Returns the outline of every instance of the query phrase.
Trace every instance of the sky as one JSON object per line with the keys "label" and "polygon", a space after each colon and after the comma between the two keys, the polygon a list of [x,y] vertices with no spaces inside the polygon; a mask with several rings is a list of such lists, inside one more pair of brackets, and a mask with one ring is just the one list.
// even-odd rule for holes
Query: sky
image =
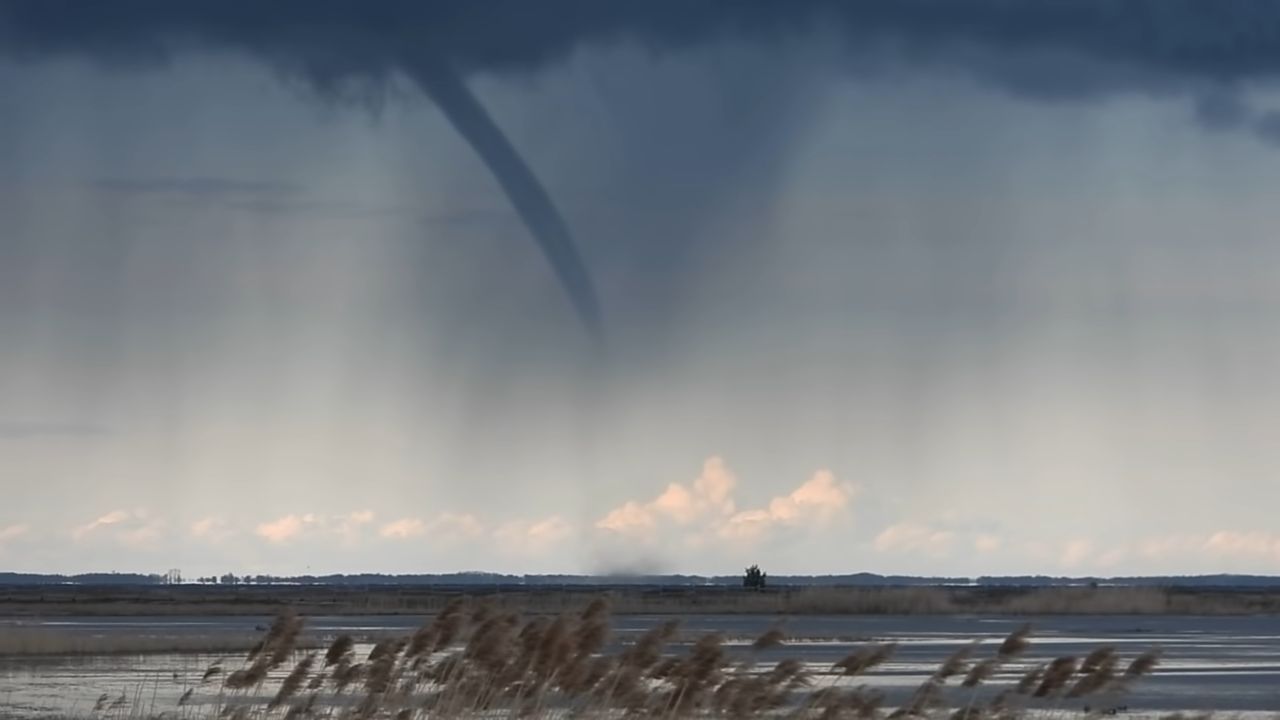
{"label": "sky", "polygon": [[845,573],[1114,575],[1280,571],[1280,377],[1280,204],[1280,7],[1242,0],[998,0],[870,2],[424,2],[0,1],[0,570],[288,574],[333,572],[734,573],[755,562],[771,573]]}

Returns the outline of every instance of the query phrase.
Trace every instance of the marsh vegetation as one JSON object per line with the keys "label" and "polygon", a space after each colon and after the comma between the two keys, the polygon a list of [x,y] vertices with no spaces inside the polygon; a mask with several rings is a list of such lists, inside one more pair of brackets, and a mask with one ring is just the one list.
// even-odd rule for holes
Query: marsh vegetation
{"label": "marsh vegetation", "polygon": [[786,656],[788,636],[784,625],[776,625],[746,642],[731,642],[720,632],[686,635],[674,617],[620,643],[614,635],[608,603],[598,598],[576,612],[523,615],[489,601],[455,600],[418,629],[362,647],[351,634],[341,634],[316,651],[300,647],[305,621],[293,613],[281,614],[241,661],[211,663],[183,693],[174,708],[140,705],[126,694],[102,694],[91,713],[97,717],[258,718],[302,718],[555,717],[742,718],[765,715],[802,719],[921,717],[954,718],[1011,718],[1043,713],[1101,714],[1123,705],[1127,691],[1156,668],[1160,654],[1154,649],[1123,654],[1114,646],[1102,645],[1084,654],[1032,659],[1027,652],[1033,640],[1032,627],[1023,624],[996,644],[961,643],[920,684],[904,694],[886,692],[895,680],[889,669],[900,646],[890,639],[853,643],[838,661],[819,665]]}
{"label": "marsh vegetation", "polygon": [[760,589],[691,586],[567,587],[498,586],[458,588],[430,586],[343,587],[322,585],[186,586],[106,587],[79,586],[7,588],[0,592],[0,615],[23,616],[274,615],[286,609],[309,615],[426,614],[438,612],[462,595],[485,598],[500,608],[539,613],[567,612],[604,597],[617,615],[652,614],[686,615],[692,613],[716,614],[857,615],[951,615],[959,613],[998,615],[1244,615],[1280,613],[1280,591],[1271,589],[1110,586],[1037,587],[1001,586],[770,586]]}

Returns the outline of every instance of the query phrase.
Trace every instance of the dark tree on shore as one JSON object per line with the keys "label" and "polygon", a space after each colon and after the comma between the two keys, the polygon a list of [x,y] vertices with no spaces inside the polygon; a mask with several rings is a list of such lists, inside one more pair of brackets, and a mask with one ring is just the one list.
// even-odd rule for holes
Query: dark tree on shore
{"label": "dark tree on shore", "polygon": [[748,589],[761,590],[766,586],[767,574],[762,571],[757,564],[746,568],[743,578],[743,586]]}

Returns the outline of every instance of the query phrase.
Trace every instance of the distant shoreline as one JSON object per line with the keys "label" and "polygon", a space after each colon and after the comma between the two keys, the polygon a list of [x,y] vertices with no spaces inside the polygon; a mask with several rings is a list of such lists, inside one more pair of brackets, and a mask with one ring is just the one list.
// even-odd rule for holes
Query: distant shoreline
{"label": "distant shoreline", "polygon": [[580,609],[596,597],[607,597],[615,614],[942,615],[1237,615],[1280,614],[1280,588],[1228,587],[1215,588],[1118,586],[1030,587],[1008,586],[833,586],[771,587],[759,592],[726,586],[527,586],[470,584],[466,585],[19,585],[0,586],[0,616],[274,615],[286,609],[307,615],[431,615],[459,595],[487,599],[498,605],[531,613],[556,613]]}
{"label": "distant shoreline", "polygon": [[[29,573],[0,571],[0,589],[13,586],[142,586],[197,585],[202,587],[243,586],[248,585],[357,587],[400,587],[573,588],[592,589],[630,587],[707,587],[725,589],[742,587],[743,575],[662,574],[635,572],[608,574],[518,574],[476,571],[441,573],[335,573],[319,575],[306,574],[287,576],[226,573],[220,576],[186,577],[177,569],[164,573],[111,572],[59,573]],[[1228,574],[1121,576],[982,575],[976,576],[943,576],[889,575],[863,572],[834,574],[769,574],[769,584],[778,587],[925,587],[951,586],[1006,587],[1077,587],[1088,586],[1161,587],[1229,589],[1266,588],[1280,590],[1280,575]]]}

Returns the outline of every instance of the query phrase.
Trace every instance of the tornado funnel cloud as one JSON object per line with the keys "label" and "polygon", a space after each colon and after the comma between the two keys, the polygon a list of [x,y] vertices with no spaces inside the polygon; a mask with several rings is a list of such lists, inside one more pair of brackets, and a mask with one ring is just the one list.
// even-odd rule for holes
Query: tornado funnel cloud
{"label": "tornado funnel cloud", "polygon": [[603,337],[599,307],[595,290],[566,223],[545,189],[524,160],[448,62],[441,58],[424,58],[405,68],[410,77],[437,105],[446,118],[477,154],[493,175],[528,230],[542,250],[580,320],[593,340],[600,342]]}

